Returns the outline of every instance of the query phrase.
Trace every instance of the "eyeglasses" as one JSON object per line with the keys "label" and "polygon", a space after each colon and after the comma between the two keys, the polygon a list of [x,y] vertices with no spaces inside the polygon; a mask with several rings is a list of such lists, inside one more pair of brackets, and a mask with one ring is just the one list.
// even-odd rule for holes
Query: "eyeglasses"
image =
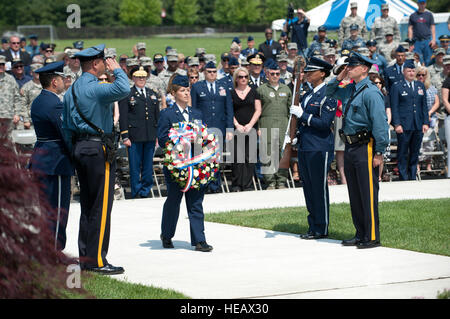
{"label": "eyeglasses", "polygon": [[241,79],[248,79],[248,75],[239,75],[238,78]]}
{"label": "eyeglasses", "polygon": [[198,76],[191,76],[188,78],[193,79],[197,79],[200,77]]}
{"label": "eyeglasses", "polygon": [[99,80],[102,81],[106,81],[107,79],[107,77],[100,77]]}
{"label": "eyeglasses", "polygon": [[24,68],[24,66],[22,65],[17,65],[19,66],[15,66],[12,68],[16,69],[20,68]]}
{"label": "eyeglasses", "polygon": [[20,44],[20,42],[11,42],[11,44]]}
{"label": "eyeglasses", "polygon": [[270,72],[268,73],[272,76],[280,76],[280,72]]}
{"label": "eyeglasses", "polygon": [[49,49],[45,50],[45,52],[53,52],[53,50],[52,49]]}
{"label": "eyeglasses", "polygon": [[425,74],[417,74],[417,77],[424,77],[427,75]]}
{"label": "eyeglasses", "polygon": [[383,84],[379,81],[375,81],[374,84],[378,85],[381,84],[379,85]]}
{"label": "eyeglasses", "polygon": [[207,73],[217,73],[217,70],[207,70]]}

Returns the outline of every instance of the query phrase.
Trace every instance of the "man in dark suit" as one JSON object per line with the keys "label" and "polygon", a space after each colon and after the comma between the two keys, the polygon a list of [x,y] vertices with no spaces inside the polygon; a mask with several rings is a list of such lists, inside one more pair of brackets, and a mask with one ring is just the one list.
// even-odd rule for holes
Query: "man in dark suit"
{"label": "man in dark suit", "polygon": [[[175,234],[180,208],[180,204],[184,193],[190,225],[191,246],[195,246],[195,250],[205,252],[211,251],[213,247],[207,244],[204,232],[204,215],[202,206],[205,189],[203,186],[198,189],[190,189],[183,193],[177,182],[173,180],[169,173],[168,169],[164,166],[163,170],[167,186],[168,195],[163,207],[163,213],[161,225],[161,237],[163,248],[174,248],[172,240]],[[161,147],[164,147],[169,139],[169,132],[175,123],[182,122],[202,122],[202,114],[199,110],[188,106],[189,98],[189,82],[186,76],[176,75],[172,82],[172,93],[175,98],[175,102],[173,106],[163,109],[158,123],[158,142]]]}
{"label": "man in dark suit", "polygon": [[385,72],[385,78],[386,88],[389,92],[392,87],[393,84],[398,81],[403,80],[403,70],[404,66],[403,65],[405,61],[406,57],[406,49],[402,46],[400,45],[396,50],[395,57],[396,55],[396,63],[393,65],[387,68]]}
{"label": "man in dark suit", "polygon": [[6,61],[12,63],[13,60],[21,60],[26,68],[25,67],[26,74],[29,74],[29,67],[32,61],[30,56],[26,51],[22,51],[20,48],[20,38],[16,36],[11,36],[9,42],[10,48],[4,52],[3,51],[3,55],[6,57]]}
{"label": "man in dark suit", "polygon": [[[223,142],[223,136],[228,141],[232,139],[234,130],[233,117],[234,115],[231,94],[226,83],[217,80],[217,70],[215,64],[212,62],[208,62],[205,67],[205,80],[195,83],[192,87],[191,92],[192,108],[200,111],[203,115],[203,122],[215,133],[221,135]],[[221,181],[220,172],[218,172],[216,181],[209,183],[209,191],[216,193],[220,192]]]}
{"label": "man in dark suit", "polygon": [[263,53],[263,54],[266,59],[270,59],[276,60],[276,56],[279,54],[282,49],[280,44],[276,41],[272,39],[272,36],[273,32],[271,28],[267,28],[265,31],[266,41],[260,44],[258,48],[258,51]]}
{"label": "man in dark suit", "polygon": [[43,191],[40,195],[41,202],[45,208],[49,209],[48,213],[49,223],[51,229],[55,235],[55,249],[63,250],[66,243],[66,228],[70,203],[71,176],[74,170],[70,159],[69,152],[63,137],[61,114],[63,110],[63,105],[57,94],[64,92],[63,73],[64,61],[49,64],[42,68],[35,71],[38,75],[43,88],[41,93],[33,102],[31,108],[31,116],[36,134],[37,139],[31,159],[30,166],[32,171],[36,174],[39,181],[43,186]]}
{"label": "man in dark suit", "polygon": [[135,84],[131,89],[130,94],[126,98],[119,101],[120,118],[119,119],[121,135],[123,142],[128,148],[128,154],[130,170],[131,188],[131,194],[132,198],[140,197],[144,198],[148,197],[153,183],[153,160],[159,115],[159,103],[157,93],[145,86],[146,83],[147,73],[142,67],[136,68],[132,71],[132,77]]}
{"label": "man in dark suit", "polygon": [[415,66],[413,60],[407,60],[404,64],[403,71],[404,79],[394,84],[390,93],[390,102],[392,113],[392,124],[395,128],[397,134],[398,146],[397,153],[398,167],[401,180],[415,180],[416,176],[419,153],[422,141],[423,135],[429,128],[429,121],[428,110],[426,102],[426,90],[422,82],[414,80],[415,76]]}

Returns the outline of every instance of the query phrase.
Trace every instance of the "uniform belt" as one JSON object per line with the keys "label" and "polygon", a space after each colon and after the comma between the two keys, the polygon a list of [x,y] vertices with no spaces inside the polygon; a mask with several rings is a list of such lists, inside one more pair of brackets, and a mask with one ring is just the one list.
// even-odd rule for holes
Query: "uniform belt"
{"label": "uniform belt", "polygon": [[99,135],[89,134],[79,134],[76,136],[76,140],[79,141],[84,141],[82,140],[88,141],[92,141],[101,142],[102,140],[100,136]]}
{"label": "uniform belt", "polygon": [[340,134],[341,139],[347,144],[351,145],[368,143],[370,140],[371,134],[367,130],[363,130],[358,132],[353,135],[347,135],[343,133]]}
{"label": "uniform belt", "polygon": [[59,139],[49,139],[41,138],[37,138],[37,141],[40,142],[60,142],[63,140]]}

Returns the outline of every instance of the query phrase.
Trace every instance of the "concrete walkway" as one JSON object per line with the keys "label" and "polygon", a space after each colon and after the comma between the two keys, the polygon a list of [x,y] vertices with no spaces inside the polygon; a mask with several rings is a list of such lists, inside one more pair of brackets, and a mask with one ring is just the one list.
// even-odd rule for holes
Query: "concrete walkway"
{"label": "concrete walkway", "polygon": [[[450,288],[450,257],[420,253],[404,250],[381,247],[375,249],[359,250],[353,247],[342,247],[339,241],[326,239],[309,241],[301,240],[294,234],[213,223],[206,223],[206,236],[209,243],[215,247],[212,253],[195,252],[189,242],[189,223],[183,202],[174,243],[176,249],[163,249],[159,239],[162,208],[165,198],[114,201],[112,217],[111,235],[108,262],[125,267],[125,274],[114,277],[131,282],[173,289],[193,298],[404,298],[436,298],[438,292]],[[293,189],[205,195],[204,212],[216,212],[234,210],[305,205],[302,189]],[[380,201],[450,197],[450,179],[421,181],[382,183],[380,189]],[[80,205],[74,202],[71,206],[68,227],[68,242],[65,252],[77,257],[77,242]],[[331,186],[330,191],[330,202],[348,202],[347,186]]]}

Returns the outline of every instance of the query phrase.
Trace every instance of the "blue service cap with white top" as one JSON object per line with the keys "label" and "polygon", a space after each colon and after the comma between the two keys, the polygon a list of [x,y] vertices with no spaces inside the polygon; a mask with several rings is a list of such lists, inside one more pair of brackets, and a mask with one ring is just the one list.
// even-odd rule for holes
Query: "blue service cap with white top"
{"label": "blue service cap with white top", "polygon": [[99,45],[88,48],[78,52],[74,55],[74,57],[80,59],[80,61],[85,61],[97,59],[101,58],[102,60],[104,57],[105,44],[99,44]]}
{"label": "blue service cap with white top", "polygon": [[40,74],[54,74],[62,76],[64,76],[64,69],[63,71],[64,65],[64,61],[58,61],[60,62],[55,62],[47,64],[43,67],[38,69],[35,71],[33,72]]}

